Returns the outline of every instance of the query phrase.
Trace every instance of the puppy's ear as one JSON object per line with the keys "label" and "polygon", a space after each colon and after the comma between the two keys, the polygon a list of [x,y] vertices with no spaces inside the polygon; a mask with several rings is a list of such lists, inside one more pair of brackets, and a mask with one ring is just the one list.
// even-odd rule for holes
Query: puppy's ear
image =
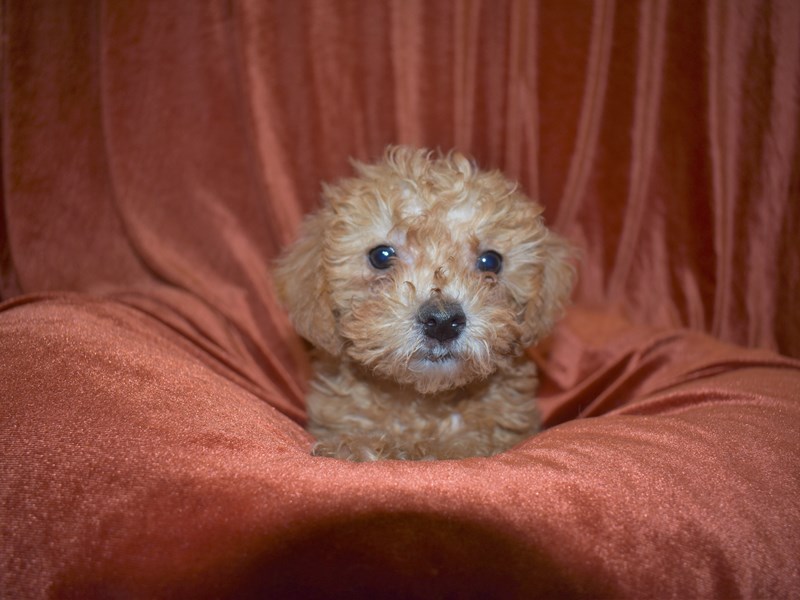
{"label": "puppy's ear", "polygon": [[288,312],[291,320],[297,332],[313,344],[334,355],[339,355],[341,348],[341,340],[338,334],[324,271],[323,258],[327,207],[305,219],[301,227],[300,236],[285,252],[278,261],[274,273],[274,279],[279,299]]}
{"label": "puppy's ear", "polygon": [[523,341],[524,346],[535,344],[548,334],[561,314],[570,297],[575,278],[575,268],[573,262],[576,256],[576,251],[565,239],[549,230],[541,244],[540,271],[537,275],[536,290],[534,297],[530,299],[524,310],[523,323],[524,332]]}

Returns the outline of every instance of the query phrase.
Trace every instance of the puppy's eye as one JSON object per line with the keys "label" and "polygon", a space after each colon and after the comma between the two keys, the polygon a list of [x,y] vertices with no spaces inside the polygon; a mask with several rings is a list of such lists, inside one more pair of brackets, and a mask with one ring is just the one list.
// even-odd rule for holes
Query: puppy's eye
{"label": "puppy's eye", "polygon": [[502,256],[498,253],[492,250],[485,251],[478,257],[476,265],[479,270],[484,272],[499,273],[502,268]]}
{"label": "puppy's eye", "polygon": [[368,256],[370,263],[374,268],[383,270],[389,268],[392,263],[391,259],[396,255],[394,248],[384,245],[380,245],[369,251]]}

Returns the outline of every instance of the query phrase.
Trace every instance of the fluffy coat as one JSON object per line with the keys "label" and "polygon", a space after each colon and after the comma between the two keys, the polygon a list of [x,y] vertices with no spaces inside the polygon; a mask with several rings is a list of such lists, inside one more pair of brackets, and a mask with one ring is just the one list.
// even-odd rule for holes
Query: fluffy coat
{"label": "fluffy coat", "polygon": [[[545,227],[541,205],[527,198],[498,171],[482,171],[460,153],[439,154],[401,146],[388,148],[382,161],[371,165],[354,163],[357,176],[323,187],[324,205],[304,222],[299,239],[283,254],[275,273],[276,287],[298,333],[315,345],[312,382],[307,400],[310,432],[318,439],[314,454],[355,460],[459,458],[490,455],[503,451],[539,430],[539,422],[535,399],[537,379],[535,366],[522,352],[549,332],[571,292],[574,275],[569,244]],[[374,263],[370,252],[383,253],[382,263]]]}

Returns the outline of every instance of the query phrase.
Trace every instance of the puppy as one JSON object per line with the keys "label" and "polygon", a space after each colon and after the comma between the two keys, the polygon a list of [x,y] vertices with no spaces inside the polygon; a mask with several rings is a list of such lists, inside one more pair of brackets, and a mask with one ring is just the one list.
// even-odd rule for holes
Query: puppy
{"label": "puppy", "polygon": [[535,399],[537,384],[536,367],[522,352],[549,332],[571,292],[574,272],[569,245],[544,226],[541,206],[530,200],[497,171],[483,172],[458,152],[443,155],[406,147],[389,147],[382,161],[372,165],[353,163],[358,176],[323,188],[324,206],[304,222],[300,236],[279,261],[275,276],[278,293],[298,333],[314,345],[313,376],[307,401],[310,431],[318,440],[313,454],[362,461],[382,459],[450,459],[497,454],[536,432],[540,424]]}

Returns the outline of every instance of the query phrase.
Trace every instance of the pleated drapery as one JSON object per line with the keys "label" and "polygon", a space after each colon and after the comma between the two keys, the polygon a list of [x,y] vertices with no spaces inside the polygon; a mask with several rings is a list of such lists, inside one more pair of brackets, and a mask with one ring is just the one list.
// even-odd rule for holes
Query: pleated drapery
{"label": "pleated drapery", "polygon": [[[790,598],[800,589],[800,362],[800,161],[800,3],[795,0],[137,0],[2,0],[2,209],[0,213],[0,445],[0,598],[538,598]],[[467,151],[485,168],[500,168],[546,206],[545,219],[582,250],[575,301],[549,339],[530,352],[539,366],[543,431],[499,456],[454,461],[353,463],[311,456],[312,438],[302,429],[308,370],[305,349],[273,295],[272,261],[294,237],[303,216],[318,206],[320,183],[350,174],[349,157],[374,160],[390,142]]]}
{"label": "pleated drapery", "polygon": [[[254,251],[269,259],[294,236],[301,215],[317,206],[320,182],[349,174],[348,157],[374,159],[389,142],[468,151],[485,167],[500,167],[546,205],[548,221],[584,249],[577,301],[618,311],[637,323],[704,330],[726,341],[800,355],[800,243],[799,152],[800,6],[792,0],[594,2],[462,1],[409,2],[207,2],[186,9],[171,3],[6,3],[5,186],[6,223],[4,296],[49,289],[88,289],[99,284],[128,288],[153,277],[197,289],[185,276],[198,262],[229,273],[244,268],[236,283],[267,298],[267,269],[240,266],[242,253]],[[92,231],[91,242],[65,247],[64,231],[84,226]],[[215,251],[227,228],[217,223],[236,223],[237,241]],[[180,228],[188,217],[208,221],[206,227]],[[223,311],[231,298],[214,298]]]}

